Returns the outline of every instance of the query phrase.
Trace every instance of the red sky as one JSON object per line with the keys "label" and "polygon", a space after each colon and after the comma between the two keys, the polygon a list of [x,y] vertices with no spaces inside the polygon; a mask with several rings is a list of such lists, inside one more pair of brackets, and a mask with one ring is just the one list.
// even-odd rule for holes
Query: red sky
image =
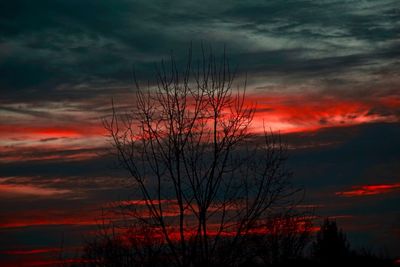
{"label": "red sky", "polygon": [[282,134],[288,145],[290,156],[288,163],[294,174],[293,180],[296,185],[306,188],[305,206],[314,207],[320,216],[333,216],[349,230],[351,240],[358,246],[381,244],[397,254],[399,243],[400,140],[400,84],[398,2],[393,0],[369,1],[296,1],[296,5],[283,1],[238,1],[227,4],[220,1],[210,1],[205,4],[201,1],[170,2],[166,5],[153,1],[41,1],[23,1],[3,0],[0,9],[0,93],[0,265],[9,264],[14,260],[28,258],[32,266],[44,266],[58,247],[62,234],[67,233],[66,247],[79,247],[83,234],[91,231],[104,205],[136,197],[124,172],[116,170],[102,123],[103,119],[111,114],[111,98],[119,110],[129,110],[135,102],[132,75],[133,68],[141,85],[155,85],[154,63],[169,58],[172,52],[179,66],[185,66],[189,43],[193,42],[193,59],[201,58],[201,44],[212,47],[217,57],[225,48],[233,68],[237,66],[237,83],[242,86],[246,75],[248,103],[257,104],[252,131],[256,133],[262,132],[264,126]]}

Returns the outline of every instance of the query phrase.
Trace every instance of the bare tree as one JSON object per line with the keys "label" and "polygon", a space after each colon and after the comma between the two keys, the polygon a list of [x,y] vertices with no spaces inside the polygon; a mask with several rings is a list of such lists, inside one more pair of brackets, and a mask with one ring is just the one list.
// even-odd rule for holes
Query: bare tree
{"label": "bare tree", "polygon": [[[129,205],[132,209],[130,213],[132,219],[138,220],[159,231],[170,253],[172,262],[177,266],[202,266],[206,264],[238,264],[243,245],[250,234],[261,233],[266,229],[266,222],[278,213],[282,214],[293,209],[296,201],[293,196],[297,191],[290,186],[290,173],[285,169],[286,149],[279,135],[264,130],[261,135],[253,132],[251,126],[256,109],[255,103],[246,103],[246,79],[241,86],[235,83],[236,71],[232,70],[225,54],[218,58],[202,49],[201,59],[193,62],[190,48],[186,67],[181,72],[176,61],[172,56],[169,62],[162,61],[156,68],[156,85],[143,88],[135,77],[136,95],[133,111],[121,113],[113,106],[112,116],[104,124],[109,133],[121,166],[128,171],[142,197],[140,205]],[[223,247],[225,256],[220,256]]]}

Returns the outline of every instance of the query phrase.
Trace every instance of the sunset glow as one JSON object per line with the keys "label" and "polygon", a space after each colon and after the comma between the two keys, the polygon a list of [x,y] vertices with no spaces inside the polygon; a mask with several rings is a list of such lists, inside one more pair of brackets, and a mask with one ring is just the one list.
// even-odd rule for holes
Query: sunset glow
{"label": "sunset glow", "polygon": [[[129,1],[61,0],[54,1],[2,0],[0,10],[0,267],[41,266],[54,267],[93,262],[84,257],[90,242],[102,244],[101,237],[114,235],[110,242],[154,239],[170,250],[162,262],[177,262],[176,266],[212,266],[227,262],[240,266],[259,258],[268,266],[278,263],[278,257],[304,260],[312,266],[322,262],[316,255],[318,236],[325,218],[344,233],[349,244],[346,256],[365,259],[364,251],[371,251],[368,262],[386,257],[393,261],[400,258],[400,234],[399,215],[400,191],[400,17],[398,0],[325,1],[170,1],[148,0]],[[217,247],[216,243],[240,237],[244,234],[264,237],[262,246],[250,238],[236,249]],[[266,245],[273,236],[278,246],[288,248],[293,254],[278,253]],[[288,240],[303,235],[298,249],[286,247]],[[224,255],[228,251],[231,258],[218,261],[217,255]],[[232,262],[241,253],[243,261]]]}
{"label": "sunset glow", "polygon": [[393,192],[398,191],[400,190],[400,183],[395,183],[397,184],[382,184],[374,185],[354,186],[351,190],[340,192],[336,192],[336,195],[347,197],[367,196],[371,195],[384,194]]}

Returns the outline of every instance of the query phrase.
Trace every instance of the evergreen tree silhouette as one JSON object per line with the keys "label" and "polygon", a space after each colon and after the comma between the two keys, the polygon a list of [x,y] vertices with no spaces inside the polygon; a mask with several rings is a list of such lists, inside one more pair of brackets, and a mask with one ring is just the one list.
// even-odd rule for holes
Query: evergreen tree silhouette
{"label": "evergreen tree silhouette", "polygon": [[330,263],[339,262],[343,261],[349,257],[350,253],[350,247],[346,237],[342,230],[337,227],[336,221],[327,218],[322,225],[319,232],[317,233],[316,240],[313,244],[313,255],[317,261],[325,263]]}

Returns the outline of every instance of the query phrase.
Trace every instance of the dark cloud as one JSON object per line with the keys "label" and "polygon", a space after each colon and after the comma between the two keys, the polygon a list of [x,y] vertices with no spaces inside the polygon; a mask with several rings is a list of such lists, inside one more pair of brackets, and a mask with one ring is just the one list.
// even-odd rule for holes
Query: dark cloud
{"label": "dark cloud", "polygon": [[[30,160],[5,163],[0,164],[0,169],[3,177],[12,176],[35,176],[39,174],[44,176],[51,177],[87,176],[85,177],[102,176],[102,174],[115,174],[113,168],[115,169],[113,158],[102,157],[91,159],[74,161],[62,159],[56,160],[52,160],[28,161]],[[65,153],[63,154],[75,153],[75,151],[56,151],[48,153],[54,154]]]}
{"label": "dark cloud", "polygon": [[368,124],[358,126],[338,128],[328,128],[312,133],[292,134],[284,136],[291,148],[290,152],[289,165],[295,173],[293,178],[295,183],[304,187],[306,191],[306,203],[323,206],[315,209],[315,214],[322,217],[327,216],[333,217],[338,216],[338,222],[348,234],[354,247],[373,247],[386,246],[390,255],[398,255],[397,248],[400,244],[393,225],[398,219],[400,212],[398,205],[400,201],[398,191],[372,195],[356,196],[351,198],[340,196],[335,193],[363,186],[374,185],[387,185],[398,184],[399,180],[400,167],[398,163],[400,156],[400,140],[396,137],[400,135],[400,126],[396,124]]}
{"label": "dark cloud", "polygon": [[[296,170],[296,178],[300,183],[307,184],[308,188],[321,188],[333,186],[349,187],[362,184],[377,183],[392,183],[397,181],[399,168],[396,163],[400,157],[399,153],[400,141],[395,137],[400,135],[400,128],[398,124],[367,124],[350,127],[327,128],[317,132],[296,134],[288,134],[286,138],[293,148],[290,161],[294,170]],[[309,165],[312,161],[312,167]]]}
{"label": "dark cloud", "polygon": [[[394,0],[353,2],[345,1],[275,1],[271,2],[259,1],[248,2],[233,1],[228,4],[210,1],[206,4],[193,1],[179,1],[171,3],[164,1],[59,1],[2,1],[0,25],[1,34],[0,39],[0,72],[2,76],[0,87],[5,97],[22,101],[29,95],[36,99],[63,96],[75,93],[68,90],[55,92],[56,88],[66,85],[89,84],[95,88],[104,85],[129,83],[131,67],[134,63],[144,78],[149,77],[154,62],[167,55],[172,48],[178,59],[184,56],[191,40],[197,47],[201,40],[219,49],[226,43],[233,59],[251,73],[268,73],[273,76],[305,81],[321,75],[335,77],[350,68],[370,66],[379,69],[392,58],[398,56],[399,18],[400,13]],[[91,97],[90,93],[80,91],[83,97]],[[361,75],[369,75],[368,70],[361,70]]]}

